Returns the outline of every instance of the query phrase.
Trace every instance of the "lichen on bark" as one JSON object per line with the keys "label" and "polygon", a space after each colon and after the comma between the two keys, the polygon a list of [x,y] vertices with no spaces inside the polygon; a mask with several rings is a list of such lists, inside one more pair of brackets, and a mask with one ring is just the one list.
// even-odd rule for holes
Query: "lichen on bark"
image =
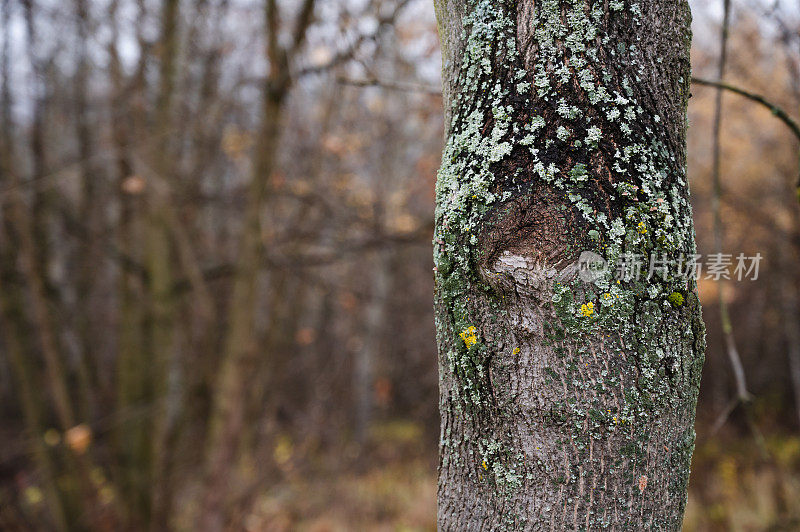
{"label": "lichen on bark", "polygon": [[[704,333],[694,282],[679,276],[674,266],[647,280],[615,279],[615,272],[632,254],[653,255],[676,265],[695,251],[685,171],[685,121],[689,79],[689,13],[687,3],[670,0],[613,1],[569,0],[470,1],[442,0],[436,5],[441,32],[448,42],[444,55],[445,96],[450,99],[448,137],[438,178],[435,237],[437,332],[440,356],[442,414],[439,523],[443,529],[482,527],[519,529],[637,527],[680,528],[694,438],[693,420],[704,347]],[[581,251],[592,251],[607,260],[608,269],[588,284],[576,279],[574,263]],[[460,39],[454,39],[454,28],[464,30]]]}

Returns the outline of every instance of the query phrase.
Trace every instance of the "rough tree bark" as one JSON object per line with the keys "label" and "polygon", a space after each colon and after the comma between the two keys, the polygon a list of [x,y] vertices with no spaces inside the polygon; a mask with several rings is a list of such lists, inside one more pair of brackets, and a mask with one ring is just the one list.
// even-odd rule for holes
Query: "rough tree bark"
{"label": "rough tree bark", "polygon": [[[434,244],[441,423],[439,495],[439,527],[443,530],[681,529],[695,432],[692,427],[706,340],[694,281],[678,272],[695,247],[685,168],[686,107],[689,95],[690,10],[685,0],[435,0],[443,51],[444,94],[448,116],[447,142],[437,182],[437,208]],[[602,256],[606,267],[582,273],[578,265],[585,250]],[[665,269],[648,278],[651,255],[668,264]],[[641,278],[635,275],[637,259],[644,261]]]}

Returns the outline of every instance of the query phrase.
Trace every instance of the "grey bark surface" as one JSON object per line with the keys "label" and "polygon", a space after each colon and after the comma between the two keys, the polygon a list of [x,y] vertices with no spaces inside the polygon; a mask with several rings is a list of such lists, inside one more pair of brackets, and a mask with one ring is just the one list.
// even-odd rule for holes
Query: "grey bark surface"
{"label": "grey bark surface", "polygon": [[[693,425],[706,336],[693,280],[679,274],[677,265],[696,252],[685,170],[686,107],[689,95],[690,10],[685,0],[545,0],[539,1],[435,0],[442,46],[447,142],[437,182],[437,205],[434,247],[441,420],[438,521],[440,530],[680,530],[695,436]],[[637,279],[629,272],[618,284],[614,274],[632,255],[657,256],[672,263],[663,274]],[[585,282],[575,263],[583,251],[592,251],[607,260],[607,269]]]}

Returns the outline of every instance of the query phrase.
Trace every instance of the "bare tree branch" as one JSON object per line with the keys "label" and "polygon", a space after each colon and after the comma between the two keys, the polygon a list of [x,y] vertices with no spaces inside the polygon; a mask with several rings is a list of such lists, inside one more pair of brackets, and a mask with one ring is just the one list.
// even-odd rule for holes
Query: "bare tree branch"
{"label": "bare tree branch", "polygon": [[[721,81],[714,81],[693,77],[691,81],[695,84],[715,88],[721,91],[724,90],[737,94],[768,108],[773,115],[784,123],[792,132],[795,137],[800,141],[800,125],[793,119],[780,107],[769,101],[764,97],[758,94],[752,93],[745,90]],[[800,201],[800,179],[798,182],[798,201]]]}
{"label": "bare tree branch", "polygon": [[338,77],[336,82],[343,85],[347,85],[357,87],[378,87],[384,89],[393,91],[410,92],[440,96],[442,92],[441,88],[416,83],[379,80],[375,78],[363,79],[355,79],[343,77]]}

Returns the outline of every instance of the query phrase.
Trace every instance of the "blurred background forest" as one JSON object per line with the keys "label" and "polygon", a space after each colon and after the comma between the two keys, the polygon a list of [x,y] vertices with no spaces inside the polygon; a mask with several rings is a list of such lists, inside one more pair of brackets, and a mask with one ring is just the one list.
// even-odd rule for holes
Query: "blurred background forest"
{"label": "blurred background forest", "polygon": [[[436,359],[432,307],[431,244],[435,176],[442,148],[443,114],[439,85],[440,58],[432,0],[0,0],[0,525],[2,530],[197,530],[226,526],[233,530],[434,530],[438,428]],[[800,530],[800,208],[797,201],[798,142],[765,107],[727,92],[723,106],[721,211],[725,253],[764,254],[759,280],[726,284],[724,297],[752,401],[737,406],[737,384],[726,353],[715,282],[700,281],[709,345],[698,411],[698,433],[686,530]],[[733,1],[727,82],[766,97],[793,116],[800,114],[800,9],[789,1]],[[689,164],[700,254],[713,252],[713,88],[695,85],[690,107]],[[694,4],[694,75],[716,79],[722,1]]]}

